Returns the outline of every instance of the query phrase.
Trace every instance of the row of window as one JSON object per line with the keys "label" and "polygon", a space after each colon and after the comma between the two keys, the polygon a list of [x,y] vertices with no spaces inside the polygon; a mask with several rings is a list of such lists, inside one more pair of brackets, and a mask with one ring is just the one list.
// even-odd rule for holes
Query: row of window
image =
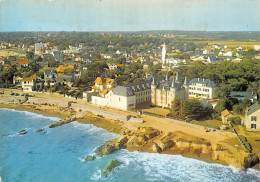
{"label": "row of window", "polygon": [[194,87],[189,87],[190,90],[196,90],[201,91],[201,90],[205,92],[209,92],[209,89],[203,89],[205,88],[200,89],[202,88],[197,88],[197,89]]}
{"label": "row of window", "polygon": [[191,92],[189,92],[189,95],[194,95],[200,97],[209,97],[209,94],[199,94]]}
{"label": "row of window", "polygon": [[151,97],[149,95],[148,97],[136,99],[136,103],[139,103],[151,100]]}
{"label": "row of window", "polygon": [[140,96],[150,94],[152,92],[150,91],[143,91],[145,92],[136,93],[136,96]]}

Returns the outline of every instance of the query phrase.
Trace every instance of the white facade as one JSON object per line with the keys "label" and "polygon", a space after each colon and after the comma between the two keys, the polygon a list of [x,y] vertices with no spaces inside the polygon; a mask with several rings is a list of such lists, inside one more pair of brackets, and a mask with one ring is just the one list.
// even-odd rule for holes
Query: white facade
{"label": "white facade", "polygon": [[215,91],[217,87],[214,82],[211,81],[207,79],[201,78],[194,78],[196,79],[192,79],[189,83],[189,97],[194,98],[212,99],[214,99],[216,97],[216,93]]}
{"label": "white facade", "polygon": [[126,96],[116,95],[112,92],[114,91],[109,91],[105,96],[105,97],[96,96],[92,96],[92,104],[94,104],[105,107],[109,107],[121,110],[126,110],[135,108],[135,95],[131,96]]}
{"label": "white facade", "polygon": [[47,48],[47,44],[45,43],[39,42],[41,43],[36,43],[35,46],[35,53],[39,53],[43,50]]}
{"label": "white facade", "polygon": [[257,51],[260,50],[260,45],[254,45],[254,49]]}
{"label": "white facade", "polygon": [[163,44],[162,53],[162,63],[163,65],[167,62],[165,62],[166,56],[166,48],[165,44]]}

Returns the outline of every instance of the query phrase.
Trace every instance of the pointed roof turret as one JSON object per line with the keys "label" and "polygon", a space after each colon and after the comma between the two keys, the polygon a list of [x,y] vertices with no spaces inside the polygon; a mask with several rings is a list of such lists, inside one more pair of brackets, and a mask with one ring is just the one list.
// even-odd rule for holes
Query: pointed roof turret
{"label": "pointed roof turret", "polygon": [[179,82],[179,73],[177,71],[176,78],[176,82]]}
{"label": "pointed roof turret", "polygon": [[168,73],[166,73],[166,77],[165,80],[168,81],[169,81],[168,77]]}
{"label": "pointed roof turret", "polygon": [[187,77],[185,75],[184,85],[188,85]]}
{"label": "pointed roof turret", "polygon": [[153,76],[151,85],[155,85],[155,77]]}
{"label": "pointed roof turret", "polygon": [[171,88],[176,88],[175,79],[173,78],[171,86]]}

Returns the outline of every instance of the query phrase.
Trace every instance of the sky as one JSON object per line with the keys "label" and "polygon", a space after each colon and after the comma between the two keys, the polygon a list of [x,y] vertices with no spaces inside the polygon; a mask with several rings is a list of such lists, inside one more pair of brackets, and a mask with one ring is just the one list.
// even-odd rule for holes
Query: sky
{"label": "sky", "polygon": [[219,31],[260,31],[260,0],[0,0],[0,32],[17,31],[133,31],[156,30],[164,30]]}

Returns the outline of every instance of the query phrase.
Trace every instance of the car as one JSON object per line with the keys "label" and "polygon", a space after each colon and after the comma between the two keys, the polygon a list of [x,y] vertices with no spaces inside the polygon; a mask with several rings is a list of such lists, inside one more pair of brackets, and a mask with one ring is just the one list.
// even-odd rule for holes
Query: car
{"label": "car", "polygon": [[12,92],[11,94],[10,92],[10,95],[14,95],[16,94]]}
{"label": "car", "polygon": [[28,93],[22,93],[21,96],[28,96]]}
{"label": "car", "polygon": [[19,96],[19,93],[16,93],[13,95],[18,96]]}
{"label": "car", "polygon": [[0,94],[4,94],[4,92],[0,92]]}

